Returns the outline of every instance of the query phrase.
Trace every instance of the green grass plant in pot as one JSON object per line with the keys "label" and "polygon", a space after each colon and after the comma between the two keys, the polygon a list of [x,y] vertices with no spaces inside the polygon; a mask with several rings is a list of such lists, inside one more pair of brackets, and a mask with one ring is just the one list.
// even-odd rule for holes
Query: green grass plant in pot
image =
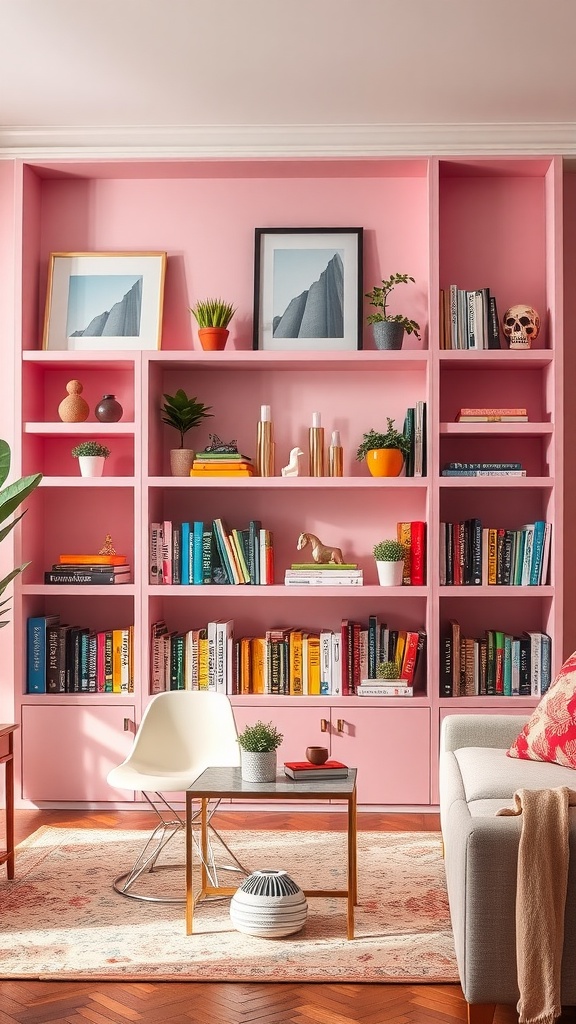
{"label": "green grass plant in pot", "polygon": [[420,326],[417,322],[402,314],[390,314],[388,310],[388,303],[390,295],[397,285],[410,282],[415,283],[415,279],[407,274],[394,273],[387,279],[383,279],[380,285],[375,287],[369,292],[364,295],[376,309],[375,313],[370,314],[367,318],[367,323],[372,325],[375,345],[377,349],[398,350],[402,348],[404,334],[413,334],[420,340]]}
{"label": "green grass plant in pot", "polygon": [[277,749],[282,742],[283,736],[271,722],[265,723],[259,720],[252,725],[247,725],[239,735],[238,740],[241,750],[241,774],[244,781],[258,783],[272,782],[276,779],[277,763]]}
{"label": "green grass plant in pot", "polygon": [[[22,511],[5,526],[6,521],[39,484],[42,478],[42,474],[38,473],[22,477],[5,487],[3,486],[10,472],[11,458],[11,450],[9,444],[4,440],[0,438],[0,489],[0,516],[0,542],[6,538],[22,518],[26,510]],[[14,578],[24,571],[30,563],[26,562],[11,570],[0,582],[0,595],[2,595]],[[5,616],[9,610],[8,606],[9,598],[3,598],[0,602],[0,615]],[[7,625],[9,620],[2,618],[0,622],[0,627]]]}
{"label": "green grass plant in pot", "polygon": [[79,467],[81,476],[86,477],[98,477],[103,475],[105,460],[110,456],[110,449],[105,445],[95,440],[88,440],[80,443],[72,449],[71,455],[78,459]]}
{"label": "green grass plant in pot", "polygon": [[190,309],[198,324],[198,335],[203,349],[212,351],[223,350],[226,344],[229,335],[228,326],[236,310],[233,305],[218,298],[197,301]]}
{"label": "green grass plant in pot", "polygon": [[374,545],[373,552],[376,562],[380,586],[401,586],[403,579],[404,557],[405,551],[404,546],[400,541],[393,539],[386,539]]}
{"label": "green grass plant in pot", "polygon": [[211,408],[193,398],[189,398],[183,389],[178,389],[174,395],[163,394],[165,401],[161,409],[162,422],[173,428],[178,432],[180,439],[179,447],[170,451],[170,460],[171,472],[173,476],[189,476],[195,456],[195,450],[184,447],[184,439],[188,431],[197,426],[206,418],[212,416]]}
{"label": "green grass plant in pot", "polygon": [[396,681],[399,677],[399,671],[397,663],[394,661],[385,661],[379,663],[377,666],[377,678],[387,681]]}
{"label": "green grass plant in pot", "polygon": [[365,460],[371,474],[378,477],[385,476],[398,476],[401,472],[404,464],[404,460],[410,450],[410,442],[402,432],[395,429],[393,419],[387,416],[387,429],[384,433],[371,429],[363,435],[363,439],[357,449],[356,458],[359,462]]}

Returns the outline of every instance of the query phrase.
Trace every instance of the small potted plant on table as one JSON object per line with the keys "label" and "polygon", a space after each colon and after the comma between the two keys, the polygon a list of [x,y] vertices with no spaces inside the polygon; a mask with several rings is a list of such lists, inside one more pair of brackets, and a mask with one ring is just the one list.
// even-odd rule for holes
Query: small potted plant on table
{"label": "small potted plant on table", "polygon": [[376,286],[369,292],[364,295],[378,311],[367,316],[367,323],[373,325],[373,335],[376,348],[380,349],[397,350],[402,348],[404,333],[413,334],[420,340],[420,325],[415,321],[401,314],[390,315],[388,311],[388,299],[395,286],[401,283],[415,282],[414,278],[407,274],[396,273],[381,282],[381,286]]}
{"label": "small potted plant on table", "polygon": [[174,428],[180,435],[180,447],[170,450],[170,458],[171,472],[173,476],[189,476],[195,456],[195,451],[184,447],[184,437],[189,430],[198,425],[205,418],[213,415],[209,410],[211,408],[193,398],[189,398],[183,389],[178,389],[174,395],[164,394],[165,402],[162,407],[162,422]]}
{"label": "small potted plant on table", "polygon": [[198,324],[198,334],[203,350],[223,350],[229,335],[228,326],[235,312],[235,306],[219,298],[198,301],[190,309]]}
{"label": "small potted plant on table", "polygon": [[373,549],[377,567],[379,582],[381,586],[402,586],[403,575],[405,548],[401,542],[391,539],[387,539],[377,543]]}
{"label": "small potted plant on table", "polygon": [[83,477],[95,477],[102,476],[104,468],[105,460],[110,456],[110,450],[106,445],[94,440],[84,441],[73,448],[71,454],[78,459],[80,472]]}
{"label": "small potted plant on table", "polygon": [[370,472],[374,476],[398,476],[403,468],[405,456],[410,452],[410,442],[403,433],[395,429],[393,419],[387,417],[387,431],[383,433],[372,429],[363,435],[363,439],[357,450],[356,457],[358,461],[365,460]]}
{"label": "small potted plant on table", "polygon": [[239,735],[238,740],[241,750],[241,774],[244,781],[256,783],[272,782],[276,779],[277,761],[277,749],[282,742],[283,736],[271,722],[267,723],[259,721],[252,725],[247,725]]}

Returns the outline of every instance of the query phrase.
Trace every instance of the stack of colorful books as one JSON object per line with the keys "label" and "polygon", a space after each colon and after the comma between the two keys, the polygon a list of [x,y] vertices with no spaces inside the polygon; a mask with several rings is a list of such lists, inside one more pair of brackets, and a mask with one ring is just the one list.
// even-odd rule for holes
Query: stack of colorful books
{"label": "stack of colorful books", "polygon": [[217,476],[222,477],[247,477],[255,475],[255,470],[250,457],[239,453],[203,451],[196,454],[190,474],[193,477]]}
{"label": "stack of colorful books", "polygon": [[104,554],[63,554],[59,556],[59,562],[52,565],[51,570],[45,572],[44,577],[45,584],[75,585],[106,585],[126,583],[131,582],[131,569],[128,563],[126,555]]}
{"label": "stack of colorful books", "polygon": [[348,766],[336,760],[329,760],[321,765],[316,765],[308,761],[300,762],[284,762],[284,772],[286,776],[296,781],[316,781],[330,779],[348,778]]}
{"label": "stack of colorful books", "polygon": [[363,573],[356,563],[342,564],[330,563],[326,564],[312,563],[295,563],[285,571],[285,586],[363,586]]}

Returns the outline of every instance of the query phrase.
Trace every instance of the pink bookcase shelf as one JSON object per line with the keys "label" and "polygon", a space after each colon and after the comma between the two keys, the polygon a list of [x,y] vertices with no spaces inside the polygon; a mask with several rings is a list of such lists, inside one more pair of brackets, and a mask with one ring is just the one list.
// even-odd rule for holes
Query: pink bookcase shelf
{"label": "pink bookcase shelf", "polygon": [[[372,614],[391,629],[426,630],[427,638],[414,698],[232,696],[239,727],[257,717],[272,718],[285,735],[282,756],[300,758],[308,744],[320,743],[359,769],[359,800],[364,806],[434,806],[438,800],[437,755],[441,718],[450,712],[529,712],[537,698],[440,697],[442,639],[456,618],[464,635],[480,636],[488,629],[544,631],[551,636],[553,672],[576,643],[564,630],[564,506],[563,167],[559,157],[452,158],[6,160],[0,169],[0,207],[4,213],[0,247],[9,297],[0,306],[1,335],[14,341],[4,384],[3,433],[12,443],[14,474],[41,472],[45,475],[10,543],[12,564],[31,563],[14,585],[13,620],[0,638],[9,667],[0,680],[0,706],[21,728],[17,761],[19,804],[114,803],[120,798],[106,784],[106,769],[123,758],[150,696],[150,635],[152,624],[163,619],[171,632],[203,628],[209,619],[234,619],[237,636],[255,636],[277,625],[338,630],[344,617],[365,623]],[[395,309],[420,322],[422,338],[406,337],[401,351],[378,351],[366,322],[371,307],[364,299],[362,350],[332,352],[254,351],[252,345],[254,228],[267,225],[362,225],[364,232],[362,295],[392,272],[409,272],[417,283],[394,297]],[[42,351],[41,340],[50,252],[143,252],[152,248],[168,254],[161,349],[150,351]],[[149,582],[149,524],[157,522],[211,521],[218,516],[240,528],[257,519],[275,535],[275,584],[270,586],[157,586]],[[134,690],[123,694],[26,694],[26,624],[29,617],[52,613],[95,631],[134,625]],[[473,517],[510,531],[538,518],[552,523],[550,584],[539,587],[439,586],[439,524]],[[162,396],[181,387],[215,413],[187,436],[195,450],[203,450],[212,431],[255,458],[259,407],[270,404],[276,445],[275,476],[249,479],[172,478],[169,451],[178,442],[176,433],[161,421]],[[525,301],[541,312],[542,328],[532,350],[441,350],[439,291],[452,285],[468,290],[489,287],[501,316],[509,305]],[[427,475],[374,480],[354,455],[365,431],[385,429],[387,415],[401,428],[407,408],[427,403]],[[283,571],[299,558],[295,545],[302,530],[315,533],[364,570],[364,587],[285,588]],[[371,548],[404,521],[425,521],[427,529],[425,586],[380,588]],[[115,587],[44,586],[44,572],[63,551],[99,551],[107,533],[132,566],[132,583]],[[189,308],[197,298],[221,293],[238,308],[223,352],[202,352]],[[345,452],[342,478],[308,477],[308,432],[313,412],[321,412],[327,444],[332,430],[339,430]],[[526,478],[442,478],[447,461],[522,461]],[[70,450],[81,438],[100,438],[112,449],[102,479],[82,479]],[[453,421],[460,406],[527,406],[528,423],[464,424]],[[70,379],[80,379],[91,414],[82,424],[62,424],[57,411]],[[104,393],[115,393],[125,412],[116,425],[97,422],[93,411]],[[302,447],[301,477],[284,479],[279,473],[294,446]],[[41,738],[50,732],[53,754],[48,772]]]}

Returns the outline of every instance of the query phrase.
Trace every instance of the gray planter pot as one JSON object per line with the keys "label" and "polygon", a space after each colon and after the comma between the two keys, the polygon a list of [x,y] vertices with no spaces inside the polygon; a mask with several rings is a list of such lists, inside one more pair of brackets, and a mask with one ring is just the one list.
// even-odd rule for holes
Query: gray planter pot
{"label": "gray planter pot", "polygon": [[384,321],[380,321],[372,325],[375,344],[377,349],[384,350],[400,350],[402,347],[404,332],[404,327],[402,323]]}
{"label": "gray planter pot", "polygon": [[241,775],[243,780],[247,782],[257,783],[274,782],[276,777],[277,763],[277,751],[263,752],[251,752],[241,749]]}

